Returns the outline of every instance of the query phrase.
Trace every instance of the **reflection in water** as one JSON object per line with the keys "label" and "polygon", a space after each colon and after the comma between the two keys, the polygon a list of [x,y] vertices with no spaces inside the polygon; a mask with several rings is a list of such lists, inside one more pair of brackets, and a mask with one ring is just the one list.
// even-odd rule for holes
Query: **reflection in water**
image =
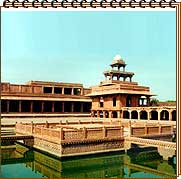
{"label": "reflection in water", "polygon": [[145,178],[168,177],[176,177],[175,173],[176,173],[175,165],[167,161],[163,161],[162,159],[156,151],[146,151],[140,152],[136,155],[116,154],[107,154],[99,156],[85,157],[81,157],[72,159],[68,159],[60,161],[60,159],[54,158],[44,154],[37,151],[30,151],[26,148],[16,143],[16,146],[7,148],[2,150],[2,178],[16,178],[25,177],[38,178],[42,177],[55,178],[113,178],[111,177],[120,178]]}

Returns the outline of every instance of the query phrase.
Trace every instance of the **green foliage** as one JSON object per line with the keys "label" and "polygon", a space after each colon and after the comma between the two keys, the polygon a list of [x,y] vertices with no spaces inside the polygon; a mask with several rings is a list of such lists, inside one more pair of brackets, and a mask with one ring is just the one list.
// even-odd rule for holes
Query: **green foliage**
{"label": "green foliage", "polygon": [[159,102],[159,100],[155,98],[152,98],[150,102],[150,105],[153,106],[157,106]]}

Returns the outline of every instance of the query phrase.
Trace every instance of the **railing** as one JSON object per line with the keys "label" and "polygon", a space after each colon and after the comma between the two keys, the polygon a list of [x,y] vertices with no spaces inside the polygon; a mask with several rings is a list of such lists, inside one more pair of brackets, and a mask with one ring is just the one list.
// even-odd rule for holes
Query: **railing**
{"label": "railing", "polygon": [[176,143],[164,141],[150,139],[146,139],[135,137],[125,137],[126,142],[127,141],[130,141],[132,143],[144,145],[158,147],[166,147],[168,149],[172,149],[176,150]]}
{"label": "railing", "polygon": [[150,126],[144,125],[146,126],[142,126],[138,127],[140,126],[133,127],[132,125],[131,130],[131,136],[140,136],[153,135],[168,134],[172,134],[173,132],[173,126],[169,125],[160,125],[159,123],[159,126]]}
{"label": "railing", "polygon": [[46,126],[40,125],[37,126],[33,124],[27,124],[17,123],[16,126],[16,132],[22,134],[30,134],[36,137],[46,140],[56,143],[63,143],[79,141],[94,140],[109,139],[109,140],[123,137],[123,128],[122,126],[108,127],[103,126],[103,127],[88,128],[84,127],[79,129],[73,128],[72,129],[70,125],[70,128],[62,126],[58,126],[55,128],[47,128]]}

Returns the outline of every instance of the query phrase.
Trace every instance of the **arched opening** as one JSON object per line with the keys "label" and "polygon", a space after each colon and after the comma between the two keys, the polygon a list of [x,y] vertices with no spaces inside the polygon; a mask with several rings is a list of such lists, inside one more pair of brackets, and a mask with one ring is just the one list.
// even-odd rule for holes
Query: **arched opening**
{"label": "arched opening", "polygon": [[172,113],[172,121],[176,121],[176,110],[173,110]]}
{"label": "arched opening", "polygon": [[112,80],[113,79],[114,80],[118,80],[118,77],[117,76],[113,76]]}
{"label": "arched opening", "polygon": [[103,118],[103,111],[99,111],[100,113],[100,118]]}
{"label": "arched opening", "polygon": [[138,112],[135,110],[131,112],[131,119],[138,119]]}
{"label": "arched opening", "polygon": [[158,112],[156,111],[151,111],[151,116],[150,120],[158,120]]}
{"label": "arched opening", "polygon": [[115,118],[117,118],[117,111],[113,111],[112,113],[112,117]]}
{"label": "arched opening", "polygon": [[162,110],[160,114],[160,120],[169,120],[169,112],[165,110]]}
{"label": "arched opening", "polygon": [[141,111],[140,114],[140,119],[147,119],[148,117],[148,116],[146,111]]}
{"label": "arched opening", "polygon": [[130,117],[129,116],[129,112],[127,111],[123,111],[123,118],[125,119],[129,119]]}
{"label": "arched opening", "polygon": [[108,111],[105,111],[105,117],[108,118],[109,118],[109,114]]}
{"label": "arched opening", "polygon": [[128,95],[126,98],[126,107],[131,107],[131,96]]}

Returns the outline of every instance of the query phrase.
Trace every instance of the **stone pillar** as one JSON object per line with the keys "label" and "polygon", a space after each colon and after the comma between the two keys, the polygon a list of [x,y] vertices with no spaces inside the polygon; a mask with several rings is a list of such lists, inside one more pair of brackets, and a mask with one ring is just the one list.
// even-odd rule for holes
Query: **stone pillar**
{"label": "stone pillar", "polygon": [[30,101],[30,112],[33,113],[33,101]]}
{"label": "stone pillar", "polygon": [[109,118],[112,118],[112,111],[109,111]]}
{"label": "stone pillar", "polygon": [[148,119],[149,121],[151,117],[151,115],[150,111],[147,111]]}
{"label": "stone pillar", "polygon": [[71,102],[71,112],[74,112],[74,102]]}
{"label": "stone pillar", "polygon": [[79,89],[81,90],[80,93],[80,95],[83,95],[83,88]]}
{"label": "stone pillar", "polygon": [[8,99],[7,101],[7,113],[9,113],[9,105],[10,101]]}
{"label": "stone pillar", "polygon": [[120,118],[123,119],[123,109],[120,113]]}
{"label": "stone pillar", "polygon": [[140,120],[140,113],[141,115],[140,111],[136,111],[138,112],[138,120]]}
{"label": "stone pillar", "polygon": [[44,111],[44,101],[42,101],[41,106],[41,113],[45,112]]}
{"label": "stone pillar", "polygon": [[54,112],[55,101],[52,101],[52,112]]}
{"label": "stone pillar", "polygon": [[121,112],[119,111],[117,111],[117,117],[120,118],[121,118]]}
{"label": "stone pillar", "polygon": [[103,118],[106,118],[106,111],[103,111]]}
{"label": "stone pillar", "polygon": [[62,112],[64,112],[64,102],[62,102]]}
{"label": "stone pillar", "polygon": [[169,112],[169,121],[172,121],[172,112],[171,111],[167,111]]}
{"label": "stone pillar", "polygon": [[19,101],[19,112],[21,112],[21,102],[23,101]]}
{"label": "stone pillar", "polygon": [[130,82],[132,82],[132,77],[130,77]]}
{"label": "stone pillar", "polygon": [[62,87],[62,94],[64,94],[64,87]]}
{"label": "stone pillar", "polygon": [[74,95],[74,88],[72,88],[71,91],[71,95]]}
{"label": "stone pillar", "polygon": [[81,112],[82,114],[83,110],[83,103],[81,103],[80,113]]}
{"label": "stone pillar", "polygon": [[52,94],[54,94],[54,87],[52,87]]}
{"label": "stone pillar", "polygon": [[97,117],[100,118],[100,113],[101,112],[97,111]]}
{"label": "stone pillar", "polygon": [[160,121],[161,115],[161,111],[160,110],[156,111],[158,112],[158,121]]}

